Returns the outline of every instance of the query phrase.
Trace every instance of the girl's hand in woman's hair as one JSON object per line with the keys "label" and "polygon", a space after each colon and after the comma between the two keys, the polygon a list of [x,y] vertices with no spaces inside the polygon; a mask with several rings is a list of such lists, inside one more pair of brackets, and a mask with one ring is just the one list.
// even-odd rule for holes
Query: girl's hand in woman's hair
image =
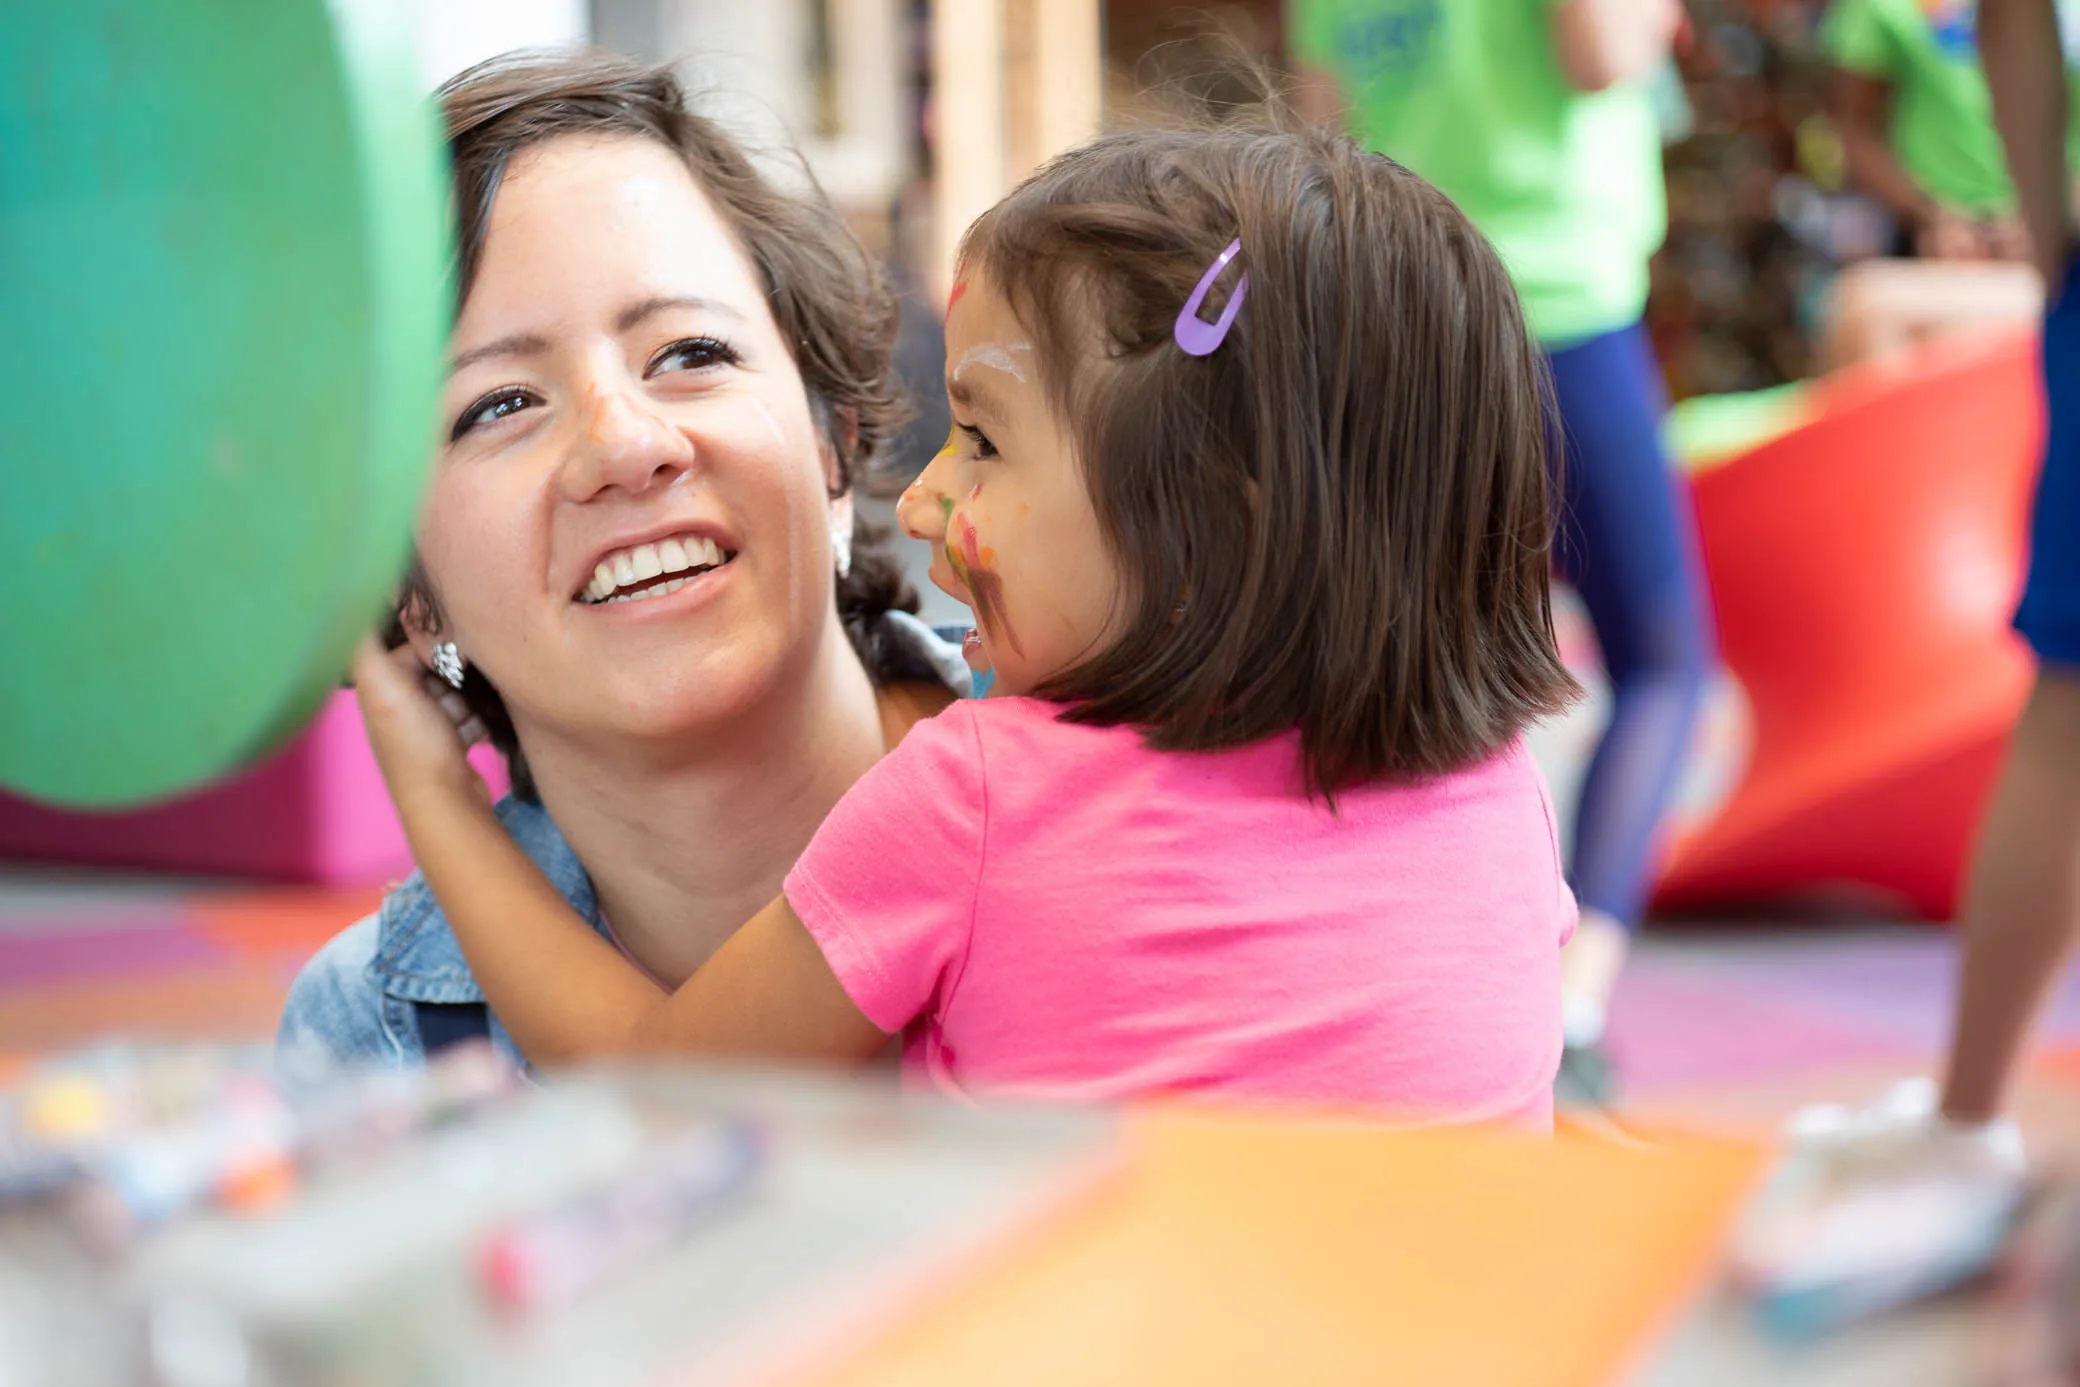
{"label": "girl's hand in woman's hair", "polygon": [[427,795],[460,795],[488,804],[488,789],[467,761],[468,746],[485,738],[485,730],[455,692],[425,668],[408,646],[386,652],[373,637],[365,639],[356,654],[352,677],[368,737],[393,799],[402,810],[408,801]]}

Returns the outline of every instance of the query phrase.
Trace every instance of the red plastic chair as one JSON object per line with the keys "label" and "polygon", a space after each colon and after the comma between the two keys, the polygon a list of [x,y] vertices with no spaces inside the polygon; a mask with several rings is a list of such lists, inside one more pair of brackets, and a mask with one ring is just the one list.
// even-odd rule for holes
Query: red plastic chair
{"label": "red plastic chair", "polygon": [[1724,661],[1744,686],[1754,717],[1747,771],[1718,812],[1674,844],[1656,904],[1679,909],[1854,884],[1891,895],[1925,918],[1950,919],[1980,813],[2031,677],[2032,661],[2008,625],[2023,573],[2027,508],[2039,457],[2042,415],[2034,336],[2005,334],[1937,344],[1899,363],[1853,369],[1821,384],[1813,422],[1694,479],[1696,505]]}

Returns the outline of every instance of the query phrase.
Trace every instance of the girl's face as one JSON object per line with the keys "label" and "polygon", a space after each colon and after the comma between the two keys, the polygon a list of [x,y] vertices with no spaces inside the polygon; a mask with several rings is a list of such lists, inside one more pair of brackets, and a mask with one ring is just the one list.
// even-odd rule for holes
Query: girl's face
{"label": "girl's face", "polygon": [[1046,679],[1101,649],[1121,602],[1119,570],[1105,544],[1067,431],[1055,416],[1038,381],[1032,349],[1015,315],[983,274],[971,271],[955,289],[947,323],[947,388],[955,426],[947,444],[904,495],[897,517],[907,532],[934,545],[931,580],[972,609],[977,623],[964,648],[972,666],[995,672],[992,694],[1028,694]]}
{"label": "girl's face", "polygon": [[716,726],[749,711],[784,680],[803,678],[835,613],[828,494],[831,459],[812,421],[802,380],[767,308],[759,276],[678,156],[658,143],[636,138],[558,137],[515,158],[496,198],[476,279],[453,333],[451,371],[443,397],[443,447],[421,524],[419,551],[446,620],[445,633],[499,690],[524,737],[530,726],[643,739]]}

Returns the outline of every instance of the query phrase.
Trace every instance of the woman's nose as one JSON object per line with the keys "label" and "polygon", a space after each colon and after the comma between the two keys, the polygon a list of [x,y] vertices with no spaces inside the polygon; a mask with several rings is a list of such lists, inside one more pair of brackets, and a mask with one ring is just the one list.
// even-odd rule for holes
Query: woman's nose
{"label": "woman's nose", "polygon": [[573,500],[586,500],[608,487],[639,493],[667,483],[693,467],[697,452],[689,436],[653,410],[648,402],[619,390],[596,386],[587,389],[577,419],[579,434],[565,470],[566,486]]}
{"label": "woman's nose", "polygon": [[950,438],[948,444],[933,458],[901,497],[896,512],[897,521],[906,533],[914,538],[931,543],[941,542],[945,535],[954,483],[951,473],[957,455]]}

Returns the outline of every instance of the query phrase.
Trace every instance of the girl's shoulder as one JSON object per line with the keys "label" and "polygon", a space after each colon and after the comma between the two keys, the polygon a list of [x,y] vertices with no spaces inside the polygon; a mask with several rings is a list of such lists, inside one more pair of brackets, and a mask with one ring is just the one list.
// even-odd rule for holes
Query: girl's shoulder
{"label": "girl's shoulder", "polygon": [[1525,737],[1520,734],[1485,758],[1455,770],[1417,780],[1381,780],[1362,787],[1342,798],[1408,803],[1433,803],[1446,806],[1504,802],[1526,810],[1534,807],[1550,818],[1550,797],[1543,773]]}
{"label": "girl's shoulder", "polygon": [[1128,726],[1099,726],[1066,719],[1067,705],[1035,697],[999,696],[955,701],[928,720],[949,732],[974,740],[983,754],[997,753],[1020,756],[1045,755],[1052,763],[1068,766],[1083,758],[1149,755],[1158,757],[1172,754],[1147,750],[1141,730]]}

